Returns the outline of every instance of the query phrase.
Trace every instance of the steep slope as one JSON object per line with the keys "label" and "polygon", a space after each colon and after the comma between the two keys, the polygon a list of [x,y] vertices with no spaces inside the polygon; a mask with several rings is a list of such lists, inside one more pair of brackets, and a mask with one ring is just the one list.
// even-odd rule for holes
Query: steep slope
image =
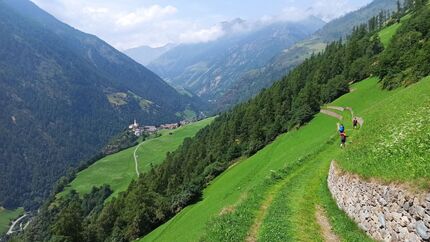
{"label": "steep slope", "polygon": [[138,62],[143,65],[147,65],[158,58],[165,53],[175,47],[175,45],[171,44],[170,44],[160,47],[154,48],[147,46],[142,46],[130,49],[128,49],[124,51],[123,52]]}
{"label": "steep slope", "polygon": [[94,154],[115,134],[121,130],[135,118],[145,124],[173,121],[180,119],[175,115],[187,109],[196,110],[200,104],[187,96],[182,96],[152,72],[128,58],[96,37],[78,31],[60,22],[40,9],[27,0],[0,1],[0,100],[2,108],[0,115],[0,166],[0,204],[6,207],[13,207],[24,205],[28,208],[34,208],[48,195],[52,185],[65,171],[67,166],[72,166]]}
{"label": "steep slope", "polygon": [[[206,99],[215,101],[224,94],[239,77],[251,69],[262,67],[265,63],[282,50],[309,36],[324,24],[321,20],[311,17],[307,19],[299,22],[281,22],[275,23],[265,26],[256,27],[251,24],[239,19],[220,24],[226,36],[218,40],[206,43],[194,44],[184,44],[177,47],[166,53],[149,65],[149,68],[163,77],[174,85],[182,86],[188,89]],[[231,29],[245,29],[242,31],[236,32]]]}
{"label": "steep slope", "polygon": [[[250,158],[240,161],[222,174],[204,191],[204,198],[198,203],[188,207],[168,222],[161,226],[145,237],[141,241],[169,241],[175,238],[179,241],[198,241],[201,237],[208,241],[243,241],[248,234],[258,215],[258,210],[266,204],[271,214],[271,209],[272,202],[284,197],[290,199],[294,199],[289,195],[279,194],[285,186],[299,185],[298,194],[303,194],[309,187],[298,183],[308,171],[316,181],[319,190],[321,176],[327,176],[328,165],[338,147],[338,143],[333,144],[336,137],[336,119],[325,115],[319,114],[303,128],[282,135],[269,145]],[[364,104],[357,107],[358,112],[386,97],[392,93],[382,91],[378,86],[376,79],[371,79],[353,86],[354,92],[344,95],[333,103],[337,105],[357,104],[362,100],[368,100]],[[265,230],[266,236],[262,241],[287,241],[281,239],[288,235],[284,230],[292,228],[281,224],[288,215],[281,208],[273,208],[273,214],[261,217],[261,229]],[[309,238],[314,238],[316,231],[312,232],[311,219],[307,218],[302,221],[308,226]],[[279,219],[273,223],[265,220],[272,218]],[[355,233],[361,233],[355,227]],[[306,194],[313,194],[310,189]],[[268,202],[271,196],[274,201]],[[188,231],[188,233],[180,233],[180,231]],[[259,235],[259,228],[256,234]],[[312,200],[308,202],[316,202]],[[286,203],[282,203],[284,207]]]}
{"label": "steep slope", "polygon": [[258,93],[263,88],[269,87],[274,81],[279,79],[305,60],[313,54],[322,51],[327,43],[333,41],[344,38],[351,33],[353,27],[365,23],[372,17],[377,15],[381,10],[390,12],[396,9],[396,0],[375,0],[368,5],[345,15],[328,23],[310,37],[291,46],[282,50],[261,68],[250,70],[239,78],[236,83],[219,99],[219,107],[229,106],[236,103],[244,101]]}
{"label": "steep slope", "polygon": [[[378,142],[362,142],[385,122],[387,115],[394,122],[405,120],[403,116],[409,112],[408,106],[416,106],[416,113],[425,118],[425,113],[420,112],[420,108],[427,108],[429,98],[424,94],[430,92],[430,78],[424,80],[417,84],[406,89],[388,92],[381,89],[377,78],[370,78],[352,86],[353,92],[343,96],[329,105],[354,107],[354,113],[362,116],[366,120],[378,119],[378,124],[374,127],[368,124],[358,131],[352,130],[350,111],[342,112],[350,139],[346,153],[339,148],[336,127],[336,119],[320,114],[302,129],[282,135],[272,143],[250,158],[240,161],[217,178],[204,192],[204,198],[196,204],[188,207],[169,221],[144,237],[141,241],[219,241],[307,241],[323,241],[321,229],[314,216],[318,204],[327,211],[333,231],[343,240],[350,241],[372,241],[349,219],[337,208],[327,189],[326,180],[331,160],[347,156],[354,157],[355,162],[343,160],[343,167],[366,167],[361,173],[369,168],[368,163],[358,162],[356,154],[371,154],[368,149],[374,147]],[[413,163],[414,173],[410,173],[411,163],[398,162],[394,166],[396,170],[415,178],[427,178],[426,169],[418,169],[422,164],[418,162]],[[402,103],[403,108],[397,112],[395,117],[391,116],[392,109]],[[387,165],[379,163],[379,159],[372,159],[374,168]],[[394,174],[392,169],[376,169],[386,174]],[[425,158],[427,153],[414,154]],[[427,132],[420,132],[423,138]],[[421,146],[416,142],[414,148]],[[415,157],[414,161],[420,161]]]}

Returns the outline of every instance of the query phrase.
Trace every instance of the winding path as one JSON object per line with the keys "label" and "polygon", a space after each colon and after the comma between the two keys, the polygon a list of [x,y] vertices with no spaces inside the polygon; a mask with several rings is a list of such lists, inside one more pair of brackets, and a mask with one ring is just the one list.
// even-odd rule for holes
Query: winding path
{"label": "winding path", "polygon": [[20,217],[12,223],[12,224],[7,233],[7,235],[8,235],[12,234],[16,232],[14,229],[15,226],[23,219],[28,215],[26,214],[24,214],[24,215]]}
{"label": "winding path", "polygon": [[133,154],[134,158],[135,166],[135,170],[138,178],[140,175],[138,165],[138,161],[137,159],[138,155],[136,154],[137,150],[141,147],[140,146],[144,144],[144,142],[140,143],[135,149]]}
{"label": "winding path", "polygon": [[[342,240],[334,232],[326,213],[322,207],[309,200],[310,194],[316,194],[320,188],[321,177],[325,175],[324,170],[328,169],[327,162],[320,162],[320,160],[333,155],[334,150],[328,149],[317,154],[311,161],[295,169],[282,181],[274,186],[269,190],[265,199],[261,204],[252,225],[249,230],[245,242],[253,242],[258,240],[264,221],[270,216],[275,215],[270,213],[270,208],[277,198],[282,204],[292,204],[291,199],[299,199],[303,205],[306,203],[308,207],[316,206],[314,211],[315,221],[317,225],[321,230],[321,236],[324,241],[331,242],[337,242]],[[355,117],[352,108],[347,107],[329,106],[319,112],[339,120],[344,120],[343,115],[331,110],[344,112],[349,111],[352,117]],[[305,209],[302,207],[298,208],[287,205],[290,213],[297,214],[300,209]],[[305,233],[304,224],[300,224],[296,229]],[[288,221],[288,223],[297,223],[301,218],[296,216],[295,220]],[[364,122],[364,119],[357,117],[361,126]],[[279,222],[283,219],[281,211],[279,213]],[[308,187],[309,191],[303,192],[302,187]],[[276,221],[276,218],[271,219]]]}

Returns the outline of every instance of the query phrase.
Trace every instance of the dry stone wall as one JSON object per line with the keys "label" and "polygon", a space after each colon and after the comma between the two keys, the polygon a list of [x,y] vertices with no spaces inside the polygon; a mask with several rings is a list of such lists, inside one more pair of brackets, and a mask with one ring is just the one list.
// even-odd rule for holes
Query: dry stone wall
{"label": "dry stone wall", "polygon": [[328,185],[334,199],[339,207],[349,215],[368,235],[377,240],[384,241],[430,241],[430,193],[413,193],[399,185],[384,185],[377,182],[364,181],[357,176],[347,173],[341,172],[336,166],[335,162],[332,162],[329,173],[328,180]]}

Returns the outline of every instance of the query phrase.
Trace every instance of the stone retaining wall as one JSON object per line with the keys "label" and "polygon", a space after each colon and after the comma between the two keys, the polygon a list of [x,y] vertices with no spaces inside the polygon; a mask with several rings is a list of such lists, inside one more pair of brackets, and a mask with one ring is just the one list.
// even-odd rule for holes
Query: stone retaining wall
{"label": "stone retaining wall", "polygon": [[372,182],[364,181],[357,176],[347,173],[343,173],[336,167],[335,162],[332,162],[329,173],[328,180],[328,186],[338,206],[344,211],[370,236],[376,240],[389,241],[430,241],[430,193],[414,194],[401,186],[397,185],[383,185],[376,182]]}

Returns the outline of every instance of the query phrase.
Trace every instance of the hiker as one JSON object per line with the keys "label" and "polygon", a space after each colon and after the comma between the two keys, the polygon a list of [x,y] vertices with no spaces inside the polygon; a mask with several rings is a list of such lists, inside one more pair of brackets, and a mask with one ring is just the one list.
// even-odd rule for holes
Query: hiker
{"label": "hiker", "polygon": [[346,144],[347,137],[348,137],[345,132],[341,132],[340,134],[341,140],[341,148],[344,148]]}
{"label": "hiker", "polygon": [[353,120],[353,125],[354,129],[357,129],[358,125],[358,120],[355,116]]}
{"label": "hiker", "polygon": [[340,124],[338,127],[338,129],[339,133],[343,133],[345,130],[345,128],[343,124]]}

